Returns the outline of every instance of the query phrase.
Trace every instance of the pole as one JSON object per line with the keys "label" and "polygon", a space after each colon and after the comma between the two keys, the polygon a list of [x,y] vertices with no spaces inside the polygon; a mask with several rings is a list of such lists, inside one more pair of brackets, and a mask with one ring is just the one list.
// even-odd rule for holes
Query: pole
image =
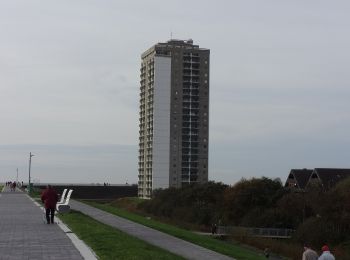
{"label": "pole", "polygon": [[28,191],[30,194],[31,190],[31,160],[34,155],[30,152],[29,165],[29,180],[28,184],[29,186]]}
{"label": "pole", "polygon": [[18,167],[17,169],[16,181],[18,184]]}

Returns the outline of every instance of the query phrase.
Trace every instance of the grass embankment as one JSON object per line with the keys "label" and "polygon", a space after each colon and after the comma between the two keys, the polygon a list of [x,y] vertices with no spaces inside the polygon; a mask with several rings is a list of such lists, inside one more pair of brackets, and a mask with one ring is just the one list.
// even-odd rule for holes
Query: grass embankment
{"label": "grass embankment", "polygon": [[167,224],[135,214],[108,204],[102,204],[94,202],[84,202],[90,205],[113,214],[130,220],[135,222],[160,231],[171,235],[190,242],[225,255],[227,255],[239,259],[255,260],[261,259],[265,259],[264,257],[255,252],[234,244],[221,241],[209,236],[205,236],[193,233],[193,232],[186,230]]}
{"label": "grass embankment", "polygon": [[107,225],[101,223],[79,212],[71,211],[70,213],[59,215],[60,219],[65,222],[74,233],[88,245],[90,246],[100,259],[104,259],[108,260],[113,259],[185,259],[167,251],[149,244],[141,240],[124,233]]}

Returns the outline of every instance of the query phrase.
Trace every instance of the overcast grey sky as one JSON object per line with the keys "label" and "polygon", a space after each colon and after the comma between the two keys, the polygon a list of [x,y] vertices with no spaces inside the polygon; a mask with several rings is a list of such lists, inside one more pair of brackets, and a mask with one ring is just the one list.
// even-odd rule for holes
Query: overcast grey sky
{"label": "overcast grey sky", "polygon": [[279,0],[183,1],[159,1],[59,0],[2,0],[0,7],[0,181],[15,179],[17,166],[22,180],[27,181],[29,152],[34,152],[32,173],[35,180],[42,182],[86,182],[137,183],[138,109],[140,54],[155,43],[168,40],[172,31],[173,38],[186,39],[192,38],[195,44],[211,49],[210,112],[210,179],[232,184],[242,177],[263,176],[286,178],[290,168],[350,167],[350,112],[350,72],[350,35],[350,3],[346,1],[283,1]]}

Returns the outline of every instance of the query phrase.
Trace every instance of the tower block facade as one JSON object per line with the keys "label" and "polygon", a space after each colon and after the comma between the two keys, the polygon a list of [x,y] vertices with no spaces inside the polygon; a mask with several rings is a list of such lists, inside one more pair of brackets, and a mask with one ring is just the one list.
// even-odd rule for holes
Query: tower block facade
{"label": "tower block facade", "polygon": [[176,187],[193,183],[202,183],[208,181],[209,105],[209,66],[210,50],[201,48],[197,45],[194,45],[192,40],[185,41],[181,40],[171,40],[165,43],[158,43],[143,53],[141,64],[139,128],[138,187],[138,197],[150,198],[153,190],[161,188]]}

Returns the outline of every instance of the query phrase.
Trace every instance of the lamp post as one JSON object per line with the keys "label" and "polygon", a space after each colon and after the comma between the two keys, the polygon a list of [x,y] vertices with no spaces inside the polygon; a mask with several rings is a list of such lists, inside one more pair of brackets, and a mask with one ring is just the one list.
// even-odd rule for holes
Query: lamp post
{"label": "lamp post", "polygon": [[34,155],[30,152],[29,165],[29,180],[28,184],[29,186],[28,191],[30,194],[31,190],[31,160]]}

